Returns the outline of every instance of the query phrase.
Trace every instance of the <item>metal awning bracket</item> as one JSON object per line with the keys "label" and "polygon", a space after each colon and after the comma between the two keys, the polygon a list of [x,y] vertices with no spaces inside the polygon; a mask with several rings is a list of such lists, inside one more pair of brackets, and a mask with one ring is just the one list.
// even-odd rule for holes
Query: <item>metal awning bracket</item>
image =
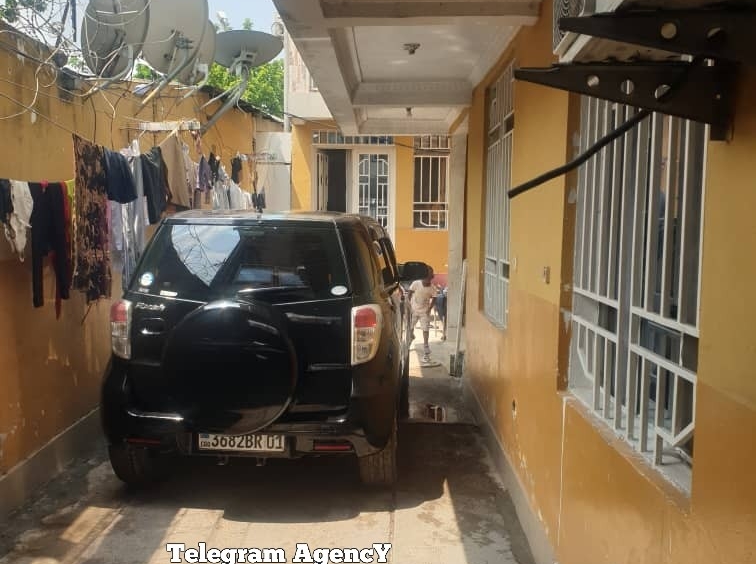
{"label": "metal awning bracket", "polygon": [[717,8],[694,10],[626,10],[581,17],[561,17],[558,24],[562,31],[577,33],[670,52],[756,65],[756,42],[753,37],[756,26],[756,9],[725,5]]}
{"label": "metal awning bracket", "polygon": [[689,63],[675,61],[671,62],[607,63],[582,63],[556,64],[549,68],[524,68],[515,70],[515,79],[534,83],[696,121],[711,124],[711,140],[729,139],[734,110],[734,87],[738,65],[720,62],[708,65],[693,65]]}

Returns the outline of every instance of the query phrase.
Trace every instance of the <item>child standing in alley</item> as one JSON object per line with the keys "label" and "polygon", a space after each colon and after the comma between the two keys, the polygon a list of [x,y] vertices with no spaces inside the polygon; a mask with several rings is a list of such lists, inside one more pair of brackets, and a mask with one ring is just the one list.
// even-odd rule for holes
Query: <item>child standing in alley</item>
{"label": "child standing in alley", "polygon": [[412,312],[412,329],[414,338],[414,329],[419,320],[423,332],[424,348],[423,362],[428,363],[430,359],[429,337],[430,327],[430,314],[436,298],[436,290],[432,283],[434,273],[430,268],[427,277],[421,280],[416,280],[410,285],[409,292],[409,296]]}

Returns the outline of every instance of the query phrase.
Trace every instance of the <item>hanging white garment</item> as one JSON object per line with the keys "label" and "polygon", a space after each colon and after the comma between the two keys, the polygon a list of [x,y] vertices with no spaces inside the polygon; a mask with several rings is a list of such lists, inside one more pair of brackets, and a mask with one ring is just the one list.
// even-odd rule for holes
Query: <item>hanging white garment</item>
{"label": "hanging white garment", "polygon": [[13,252],[18,255],[20,261],[23,262],[27,240],[27,229],[31,227],[30,223],[33,207],[33,199],[27,182],[10,180],[11,190],[11,197],[14,211],[11,215],[9,224],[5,226],[5,235],[10,245]]}
{"label": "hanging white garment", "polygon": [[247,209],[247,201],[245,197],[244,193],[240,187],[235,183],[231,180],[229,190],[230,208],[236,210],[240,210]]}

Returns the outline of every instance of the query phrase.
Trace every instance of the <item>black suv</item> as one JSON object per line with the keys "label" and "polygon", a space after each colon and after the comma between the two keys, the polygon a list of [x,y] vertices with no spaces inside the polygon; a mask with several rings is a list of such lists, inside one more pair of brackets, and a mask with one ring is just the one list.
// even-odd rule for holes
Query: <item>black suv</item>
{"label": "black suv", "polygon": [[162,454],[256,457],[261,462],[270,457],[294,458],[314,454],[352,454],[358,457],[362,480],[369,485],[391,485],[396,479],[396,420],[408,412],[409,310],[400,281],[425,277],[428,266],[420,262],[397,266],[392,243],[381,225],[366,217],[325,213],[261,215],[250,212],[197,212],[180,213],[164,220],[148,246],[129,287],[111,309],[112,358],[106,370],[102,390],[101,413],[113,470],[123,482],[140,485],[152,480]]}

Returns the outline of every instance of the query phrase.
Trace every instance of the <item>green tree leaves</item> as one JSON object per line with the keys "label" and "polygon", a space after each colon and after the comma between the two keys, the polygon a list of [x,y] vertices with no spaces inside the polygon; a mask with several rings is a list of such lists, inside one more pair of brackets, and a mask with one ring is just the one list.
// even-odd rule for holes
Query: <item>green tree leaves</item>
{"label": "green tree leaves", "polygon": [[[279,117],[283,117],[283,74],[284,68],[282,59],[278,59],[261,66],[251,69],[249,83],[242,97],[243,100],[262,110]],[[208,85],[225,90],[240,82],[238,78],[230,74],[227,69],[215,63],[211,69]]]}
{"label": "green tree leaves", "polygon": [[0,6],[0,17],[10,23],[17,21],[20,9],[31,9],[38,12],[44,12],[47,8],[48,3],[47,0],[3,0]]}

